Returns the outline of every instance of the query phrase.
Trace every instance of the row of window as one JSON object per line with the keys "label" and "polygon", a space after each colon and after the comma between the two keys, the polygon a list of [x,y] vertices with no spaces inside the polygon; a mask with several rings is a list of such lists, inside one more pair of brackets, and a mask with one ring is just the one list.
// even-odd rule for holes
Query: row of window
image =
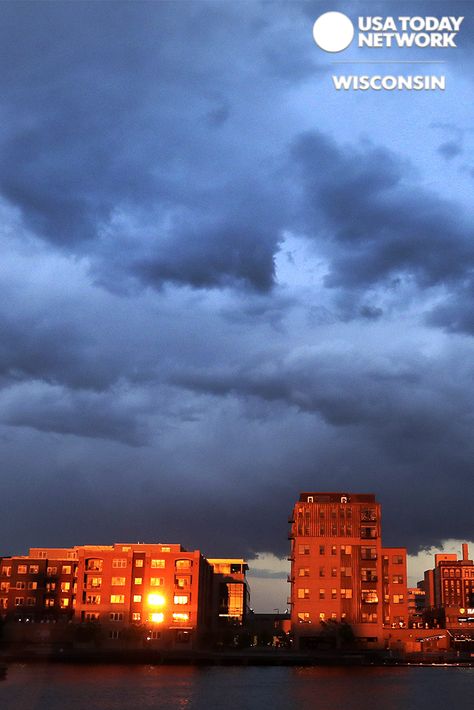
{"label": "row of window", "polygon": [[[34,590],[38,590],[38,582],[34,581],[24,582],[26,581],[17,581],[15,585],[12,585],[8,582],[0,582],[0,591],[7,592],[11,589],[24,590],[22,589]],[[61,592],[67,592],[71,590],[71,582],[61,582],[60,587]],[[56,583],[47,583],[46,586],[46,591],[54,591],[56,588]]]}
{"label": "row of window", "polygon": [[[100,558],[91,558],[86,561],[86,571],[102,571],[104,561]],[[178,559],[174,561],[174,567],[177,569],[188,569],[192,567],[193,561],[190,559],[185,558],[183,559]],[[114,558],[112,561],[112,568],[117,569],[123,569],[127,567],[128,563],[127,558]],[[165,568],[166,564],[165,559],[155,559],[151,559],[151,568],[158,569]],[[144,567],[144,559],[140,558],[136,558],[134,564],[135,567],[140,568]]]}
{"label": "row of window", "polygon": [[[59,605],[61,609],[66,609],[70,607],[70,598],[61,598],[59,601]],[[14,597],[14,606],[25,606],[25,597]],[[37,606],[37,597],[26,597],[26,606]],[[44,601],[44,606],[48,608],[55,606],[56,602],[54,598],[46,598]],[[3,597],[0,601],[0,608],[7,609],[8,607],[8,599]]]}
{"label": "row of window", "polygon": [[[84,604],[100,605],[102,598],[100,594],[86,594],[84,598]],[[191,595],[174,595],[173,600],[173,604],[178,605],[186,605],[190,603],[191,599]],[[125,604],[125,594],[112,594],[110,597],[110,603],[115,604]],[[134,594],[132,598],[134,603],[141,603],[144,597],[140,594]]]}
{"label": "row of window", "polygon": [[[88,576],[86,579],[86,589],[98,589],[102,587],[102,577],[98,577]],[[174,581],[175,585],[181,589],[183,589],[191,585],[192,580],[192,576],[185,576],[183,577],[175,577]],[[150,586],[156,587],[165,585],[165,578],[161,577],[151,577],[149,581]],[[111,586],[126,586],[126,577],[112,577],[111,582]],[[143,577],[135,577],[133,581],[134,586],[139,586],[143,584]]]}
{"label": "row of window", "polygon": [[[378,603],[379,600],[377,590],[373,589],[368,589],[366,590],[361,590],[361,600],[363,603],[372,604]],[[327,599],[325,598],[337,599],[338,590],[335,588],[328,590],[324,588],[320,588],[318,594],[320,600]],[[311,599],[311,592],[309,588],[297,588],[297,599]],[[349,588],[343,588],[339,590],[341,599],[353,599],[353,589]],[[394,594],[392,597],[392,602],[396,604],[404,602],[404,594]],[[383,600],[388,603],[390,600],[390,596],[386,595]]]}
{"label": "row of window", "polygon": [[[17,565],[17,574],[39,574],[39,565]],[[12,573],[12,565],[4,565],[1,569],[2,576],[10,577]],[[48,576],[52,576],[58,574],[58,566],[48,566],[46,572]],[[72,570],[72,565],[61,565],[61,573],[65,575],[71,574]]]}

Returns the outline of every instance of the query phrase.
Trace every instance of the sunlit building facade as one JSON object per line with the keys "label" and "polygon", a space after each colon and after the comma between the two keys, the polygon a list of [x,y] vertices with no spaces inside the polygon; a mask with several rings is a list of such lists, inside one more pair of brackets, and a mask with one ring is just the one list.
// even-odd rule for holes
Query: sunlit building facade
{"label": "sunlit building facade", "polygon": [[140,628],[147,643],[168,648],[184,645],[195,645],[202,634],[211,629],[213,612],[212,599],[212,567],[199,551],[188,551],[178,544],[144,544],[87,545],[67,549],[31,548],[27,557],[1,558],[0,563],[0,607],[3,618],[15,621],[55,621],[66,619],[82,624],[100,625],[104,638],[115,641],[130,635],[129,628]]}
{"label": "sunlit building facade", "polygon": [[425,572],[426,607],[437,613],[441,612],[441,618],[448,629],[452,629],[458,631],[461,637],[464,632],[469,633],[469,638],[474,640],[474,562],[469,557],[469,550],[466,542],[462,546],[462,555],[460,560],[455,553],[439,553],[435,555],[435,564],[434,569]]}
{"label": "sunlit building facade", "polygon": [[291,559],[291,608],[292,628],[296,647],[309,647],[318,643],[322,630],[329,625],[348,623],[360,643],[374,648],[384,646],[384,628],[403,627],[408,621],[407,603],[406,549],[402,548],[383,548],[381,534],[381,507],[372,494],[324,493],[301,493],[290,520]]}

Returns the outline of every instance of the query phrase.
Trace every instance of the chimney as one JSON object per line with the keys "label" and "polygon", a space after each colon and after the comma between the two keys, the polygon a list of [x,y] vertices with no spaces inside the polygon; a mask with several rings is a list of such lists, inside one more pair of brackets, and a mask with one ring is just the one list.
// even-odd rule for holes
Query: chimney
{"label": "chimney", "polygon": [[463,543],[462,546],[462,558],[464,562],[467,562],[469,560],[469,556],[468,545],[467,543]]}

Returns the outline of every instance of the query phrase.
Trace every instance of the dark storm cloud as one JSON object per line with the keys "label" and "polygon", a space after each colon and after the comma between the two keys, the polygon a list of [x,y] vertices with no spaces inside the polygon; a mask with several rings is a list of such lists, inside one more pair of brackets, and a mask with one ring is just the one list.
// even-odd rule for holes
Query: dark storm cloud
{"label": "dark storm cloud", "polygon": [[[278,205],[282,198],[274,190],[270,201],[263,198],[270,173],[263,167],[250,175],[239,148],[229,151],[233,135],[242,128],[242,111],[257,111],[260,91],[272,96],[284,79],[309,76],[315,64],[310,41],[306,52],[292,52],[295,34],[287,31],[290,21],[302,24],[290,6],[281,9],[276,21],[270,18],[268,5],[248,6],[244,15],[228,4],[182,3],[113,3],[49,4],[26,3],[2,5],[1,86],[3,108],[0,150],[2,165],[0,189],[4,197],[19,208],[27,226],[50,243],[93,258],[102,283],[112,287],[115,276],[108,268],[118,244],[121,250],[120,273],[123,280],[128,271],[146,284],[158,287],[168,280],[202,287],[234,283],[267,290],[273,282],[273,256],[279,241],[282,223]],[[117,214],[127,212],[139,223],[133,235],[115,231]],[[133,238],[134,254],[128,263],[125,243]],[[146,243],[136,235],[147,231]],[[255,142],[249,133],[241,139]]]}
{"label": "dark storm cloud", "polygon": [[144,445],[148,440],[147,428],[140,424],[137,414],[130,402],[119,403],[115,396],[91,393],[74,393],[63,391],[59,388],[46,389],[40,388],[36,394],[34,386],[14,393],[8,403],[2,407],[1,421],[10,426],[31,428],[39,431],[110,440],[134,446]]}
{"label": "dark storm cloud", "polygon": [[421,287],[462,282],[474,265],[473,226],[463,215],[460,206],[433,193],[414,183],[412,168],[389,150],[371,145],[340,146],[326,136],[313,131],[299,137],[293,149],[293,157],[299,168],[303,187],[301,204],[306,216],[309,235],[328,242],[330,270],[325,282],[329,287],[363,290],[404,274],[413,277]]}

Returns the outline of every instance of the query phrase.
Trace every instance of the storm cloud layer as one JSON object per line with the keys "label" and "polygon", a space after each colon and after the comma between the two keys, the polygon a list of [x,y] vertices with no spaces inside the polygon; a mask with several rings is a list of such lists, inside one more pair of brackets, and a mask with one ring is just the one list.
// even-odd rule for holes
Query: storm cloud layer
{"label": "storm cloud layer", "polygon": [[[445,55],[449,88],[443,96],[335,94],[330,77],[334,69],[311,40],[312,22],[328,3],[223,3],[203,2],[31,3],[0,4],[0,436],[2,451],[2,553],[22,552],[29,545],[59,545],[136,540],[174,540],[211,554],[286,553],[286,517],[301,490],[344,490],[375,493],[384,505],[384,542],[418,549],[451,538],[473,539],[469,492],[472,488],[474,402],[474,254],[472,94],[472,12],[463,2],[466,30],[458,53]],[[373,2],[341,5],[347,13],[373,12]],[[385,13],[406,12],[406,3],[382,3]],[[455,3],[439,3],[439,14],[452,14]]]}

